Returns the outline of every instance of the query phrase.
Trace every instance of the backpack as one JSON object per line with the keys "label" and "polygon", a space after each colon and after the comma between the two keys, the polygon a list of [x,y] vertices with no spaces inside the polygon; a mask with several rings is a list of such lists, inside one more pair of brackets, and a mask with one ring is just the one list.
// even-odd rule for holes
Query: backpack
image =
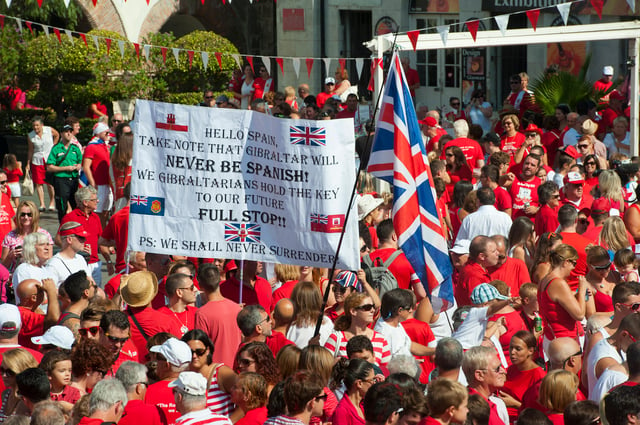
{"label": "backpack", "polygon": [[371,278],[369,282],[373,288],[378,291],[380,298],[388,291],[398,288],[398,284],[394,275],[390,272],[388,268],[393,262],[402,252],[401,250],[396,250],[384,263],[379,256],[372,260],[370,256],[363,256],[363,269],[367,275],[367,276]]}

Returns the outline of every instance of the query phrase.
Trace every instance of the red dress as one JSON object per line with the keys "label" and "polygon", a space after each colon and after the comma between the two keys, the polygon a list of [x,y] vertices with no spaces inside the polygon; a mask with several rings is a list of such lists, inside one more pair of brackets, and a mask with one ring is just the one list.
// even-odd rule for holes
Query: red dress
{"label": "red dress", "polygon": [[578,332],[578,327],[577,323],[561,305],[551,300],[547,292],[549,285],[555,280],[560,278],[554,278],[544,286],[543,290],[538,292],[539,307],[540,313],[544,321],[544,334],[547,339],[552,340],[559,337],[569,337],[577,340]]}

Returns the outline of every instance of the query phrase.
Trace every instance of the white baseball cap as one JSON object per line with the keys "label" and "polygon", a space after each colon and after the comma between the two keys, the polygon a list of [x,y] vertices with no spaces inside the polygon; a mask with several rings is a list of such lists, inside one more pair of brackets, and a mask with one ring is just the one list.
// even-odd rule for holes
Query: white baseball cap
{"label": "white baseball cap", "polygon": [[165,357],[167,362],[175,366],[180,366],[190,362],[192,358],[192,353],[190,348],[187,343],[184,342],[175,338],[170,338],[161,345],[151,347],[149,351],[151,352],[158,353]]}
{"label": "white baseball cap", "polygon": [[49,344],[67,350],[71,350],[75,340],[73,333],[70,329],[64,326],[57,325],[50,328],[41,336],[32,337],[31,340],[34,344],[41,345],[45,345]]}
{"label": "white baseball cap", "polygon": [[180,373],[178,378],[168,384],[168,388],[176,388],[187,394],[197,396],[202,396],[206,395],[207,389],[207,379],[200,373],[190,371],[186,371]]}
{"label": "white baseball cap", "polygon": [[97,135],[105,131],[108,131],[109,129],[108,125],[104,123],[100,122],[96,124],[93,129],[93,135]]}
{"label": "white baseball cap", "polygon": [[614,70],[613,66],[604,66],[603,69],[603,75],[607,75],[610,76],[614,74]]}
{"label": "white baseball cap", "polygon": [[19,310],[17,306],[12,304],[5,303],[0,305],[0,331],[5,331],[10,332],[19,330],[21,327],[21,318]]}

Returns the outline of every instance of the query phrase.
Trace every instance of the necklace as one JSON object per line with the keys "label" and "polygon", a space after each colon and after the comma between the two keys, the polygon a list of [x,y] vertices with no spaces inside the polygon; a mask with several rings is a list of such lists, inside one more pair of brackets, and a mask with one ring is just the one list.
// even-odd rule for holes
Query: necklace
{"label": "necklace", "polygon": [[[188,314],[185,315],[185,323],[182,322],[175,311],[171,310],[173,314],[178,321],[182,326],[181,326],[180,330],[183,336],[186,332],[190,331],[189,330],[188,323]],[[186,308],[185,311],[186,314],[188,312]]]}

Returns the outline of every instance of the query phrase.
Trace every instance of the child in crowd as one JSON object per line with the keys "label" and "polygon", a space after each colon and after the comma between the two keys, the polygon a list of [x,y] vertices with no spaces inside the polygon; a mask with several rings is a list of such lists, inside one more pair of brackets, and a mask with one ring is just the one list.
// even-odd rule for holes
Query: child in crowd
{"label": "child in crowd", "polygon": [[640,276],[638,270],[638,262],[634,253],[631,249],[627,248],[615,253],[613,261],[622,281],[631,282],[637,282],[640,280]]}
{"label": "child in crowd", "polygon": [[538,291],[537,285],[532,283],[525,283],[520,288],[519,293],[522,303],[521,312],[521,316],[528,330],[538,337],[542,334],[542,323],[540,319],[540,329],[536,331],[536,318],[539,318],[538,312],[539,308],[537,295]]}
{"label": "child in crowd", "polygon": [[8,153],[3,157],[3,169],[7,176],[7,184],[11,192],[12,200],[15,208],[19,205],[21,194],[20,184],[19,181],[21,176],[23,176],[22,165],[20,161],[19,162],[14,154]]}
{"label": "child in crowd", "polygon": [[466,422],[468,410],[467,406],[468,398],[468,392],[466,388],[458,382],[452,381],[445,378],[440,378],[433,381],[428,385],[427,394],[427,403],[430,415],[422,422],[426,425],[447,425],[451,423],[462,424]]}
{"label": "child in crowd", "polygon": [[45,371],[48,375],[51,387],[51,400],[58,402],[61,408],[67,413],[71,412],[74,404],[79,400],[81,396],[78,389],[69,385],[71,381],[72,371],[72,362],[69,355],[62,351],[52,350],[44,355],[39,367]]}

